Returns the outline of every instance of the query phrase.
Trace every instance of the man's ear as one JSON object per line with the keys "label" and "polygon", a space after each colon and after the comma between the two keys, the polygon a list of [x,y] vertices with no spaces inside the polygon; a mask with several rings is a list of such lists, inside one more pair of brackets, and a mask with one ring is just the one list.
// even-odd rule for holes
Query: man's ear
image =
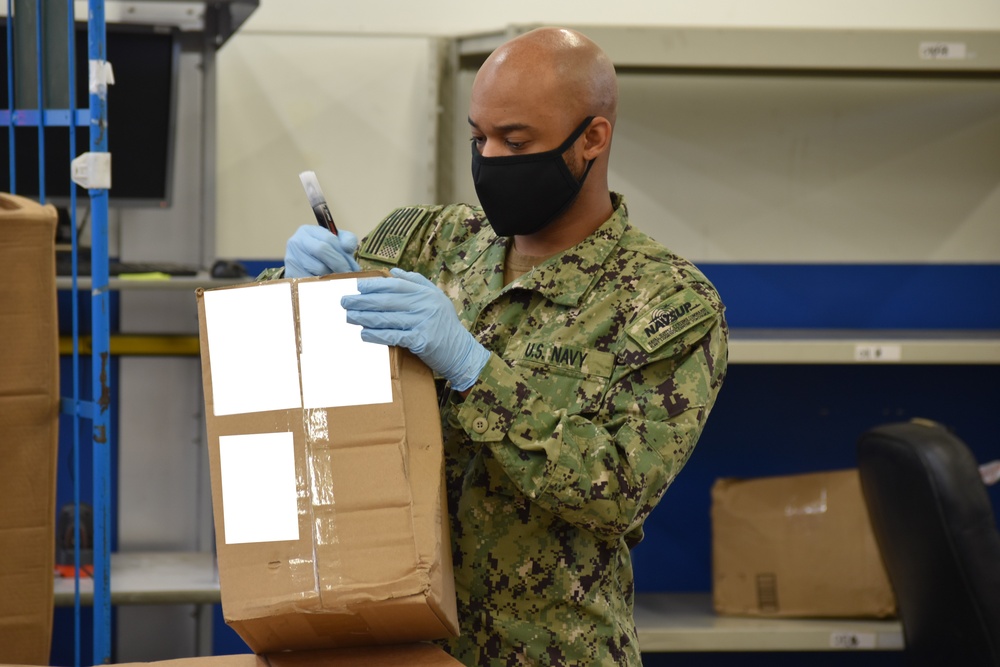
{"label": "man's ear", "polygon": [[612,124],[605,118],[597,115],[584,132],[585,141],[583,151],[583,156],[585,160],[592,160],[608,149],[611,141],[612,131]]}

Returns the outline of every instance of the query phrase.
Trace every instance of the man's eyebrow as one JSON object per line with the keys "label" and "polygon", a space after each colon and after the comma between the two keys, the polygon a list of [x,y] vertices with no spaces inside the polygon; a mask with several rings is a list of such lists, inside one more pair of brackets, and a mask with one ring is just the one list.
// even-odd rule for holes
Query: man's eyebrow
{"label": "man's eyebrow", "polygon": [[[532,126],[524,123],[512,123],[504,125],[496,126],[493,129],[498,132],[504,133],[531,129]],[[479,125],[473,121],[471,117],[467,119],[470,126],[476,129],[480,129]]]}

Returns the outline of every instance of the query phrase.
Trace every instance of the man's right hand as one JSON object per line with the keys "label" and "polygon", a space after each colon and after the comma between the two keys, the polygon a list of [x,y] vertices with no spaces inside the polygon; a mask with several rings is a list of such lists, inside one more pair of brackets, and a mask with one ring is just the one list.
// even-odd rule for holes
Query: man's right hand
{"label": "man's right hand", "polygon": [[302,225],[286,243],[285,266],[284,278],[299,278],[326,275],[332,273],[354,272],[361,270],[353,256],[358,246],[358,239],[353,233],[341,229],[337,235],[318,225]]}

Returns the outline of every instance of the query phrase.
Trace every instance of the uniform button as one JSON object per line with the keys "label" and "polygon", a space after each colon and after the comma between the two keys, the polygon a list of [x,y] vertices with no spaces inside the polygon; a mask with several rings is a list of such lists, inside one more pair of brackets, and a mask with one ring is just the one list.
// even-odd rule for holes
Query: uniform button
{"label": "uniform button", "polygon": [[483,417],[477,417],[472,424],[473,430],[480,434],[484,433],[488,430],[489,424],[487,419]]}

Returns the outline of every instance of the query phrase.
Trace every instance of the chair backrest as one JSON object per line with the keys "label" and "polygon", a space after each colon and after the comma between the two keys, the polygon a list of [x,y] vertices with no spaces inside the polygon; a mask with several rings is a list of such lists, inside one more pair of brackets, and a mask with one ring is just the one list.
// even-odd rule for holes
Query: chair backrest
{"label": "chair backrest", "polygon": [[863,434],[858,443],[858,462],[863,491],[874,531],[896,598],[904,632],[907,658],[910,664],[1000,667],[1000,538],[988,494],[980,477],[976,460],[965,444],[941,425],[923,420],[879,426]]}

